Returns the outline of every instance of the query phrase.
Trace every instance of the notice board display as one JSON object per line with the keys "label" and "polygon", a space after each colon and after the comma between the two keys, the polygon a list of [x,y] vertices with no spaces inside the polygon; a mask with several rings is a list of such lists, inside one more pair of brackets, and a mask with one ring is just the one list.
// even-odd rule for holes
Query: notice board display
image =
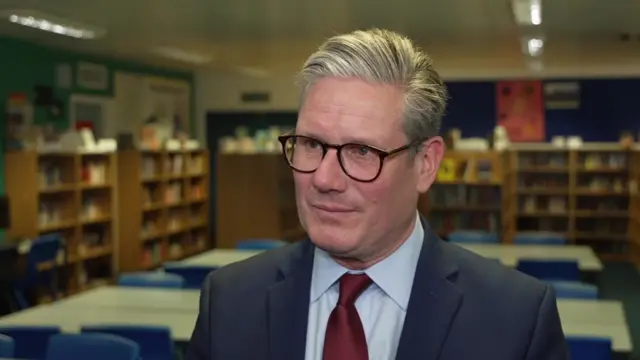
{"label": "notice board display", "polygon": [[543,102],[542,83],[539,81],[504,81],[496,83],[497,117],[497,125],[503,126],[506,130],[509,136],[510,141],[515,142],[536,142],[545,140],[545,112]]}

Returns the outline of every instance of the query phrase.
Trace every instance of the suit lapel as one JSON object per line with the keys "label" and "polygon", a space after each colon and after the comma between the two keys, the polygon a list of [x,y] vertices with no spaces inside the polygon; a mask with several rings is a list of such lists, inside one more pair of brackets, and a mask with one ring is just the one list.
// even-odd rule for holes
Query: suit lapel
{"label": "suit lapel", "polygon": [[455,317],[462,299],[462,293],[450,280],[457,271],[457,265],[454,259],[450,258],[442,245],[441,240],[430,228],[427,222],[422,218],[425,235],[420,257],[417,267],[407,312],[396,357],[397,360],[437,360],[450,328],[451,323]]}
{"label": "suit lapel", "polygon": [[292,256],[290,261],[283,265],[280,270],[280,279],[268,289],[268,304],[269,360],[293,360],[304,359],[309,305],[309,299],[313,261],[313,247],[309,240],[304,240]]}

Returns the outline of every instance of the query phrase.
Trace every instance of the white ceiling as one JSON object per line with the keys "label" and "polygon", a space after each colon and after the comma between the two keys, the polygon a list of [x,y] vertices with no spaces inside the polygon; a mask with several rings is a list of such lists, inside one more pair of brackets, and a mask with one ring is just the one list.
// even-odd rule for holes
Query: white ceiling
{"label": "white ceiling", "polygon": [[[73,0],[0,0],[0,9],[35,9],[76,21],[105,28],[108,32],[104,39],[92,41],[71,39],[26,28],[0,21],[0,33],[77,51],[95,53],[171,67],[191,67],[150,54],[154,46],[169,46],[213,56],[214,60],[206,67],[228,70],[241,66],[280,72],[290,72],[298,66],[315,46],[328,36],[356,28],[383,27],[403,32],[421,43],[443,66],[505,66],[522,63],[519,39],[521,31],[513,21],[508,0],[324,0],[115,0],[101,1]],[[621,43],[618,35],[624,32],[640,33],[640,0],[543,0],[543,23],[534,33],[543,33],[547,40],[546,61],[570,64],[580,61],[616,61],[627,62],[640,60],[640,38],[634,34],[632,43]]]}

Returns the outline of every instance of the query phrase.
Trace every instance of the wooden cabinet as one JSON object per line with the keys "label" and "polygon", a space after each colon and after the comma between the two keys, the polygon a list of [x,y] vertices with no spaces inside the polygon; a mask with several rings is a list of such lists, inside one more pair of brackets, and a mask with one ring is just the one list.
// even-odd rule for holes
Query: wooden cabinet
{"label": "wooden cabinet", "polygon": [[216,160],[215,182],[216,192],[216,247],[221,248],[234,248],[238,240],[260,238],[277,239],[291,241],[303,239],[306,235],[299,222],[297,211],[292,171],[280,154],[218,154]]}

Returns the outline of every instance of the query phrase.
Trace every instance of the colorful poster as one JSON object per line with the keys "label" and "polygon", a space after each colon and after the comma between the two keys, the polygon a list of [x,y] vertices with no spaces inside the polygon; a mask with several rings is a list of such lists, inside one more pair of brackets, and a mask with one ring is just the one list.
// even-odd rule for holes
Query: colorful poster
{"label": "colorful poster", "polygon": [[497,124],[504,127],[508,134],[509,138],[512,142],[532,142],[545,141],[545,116],[543,102],[542,83],[539,81],[505,81],[497,83],[496,88],[497,107],[498,115]]}

